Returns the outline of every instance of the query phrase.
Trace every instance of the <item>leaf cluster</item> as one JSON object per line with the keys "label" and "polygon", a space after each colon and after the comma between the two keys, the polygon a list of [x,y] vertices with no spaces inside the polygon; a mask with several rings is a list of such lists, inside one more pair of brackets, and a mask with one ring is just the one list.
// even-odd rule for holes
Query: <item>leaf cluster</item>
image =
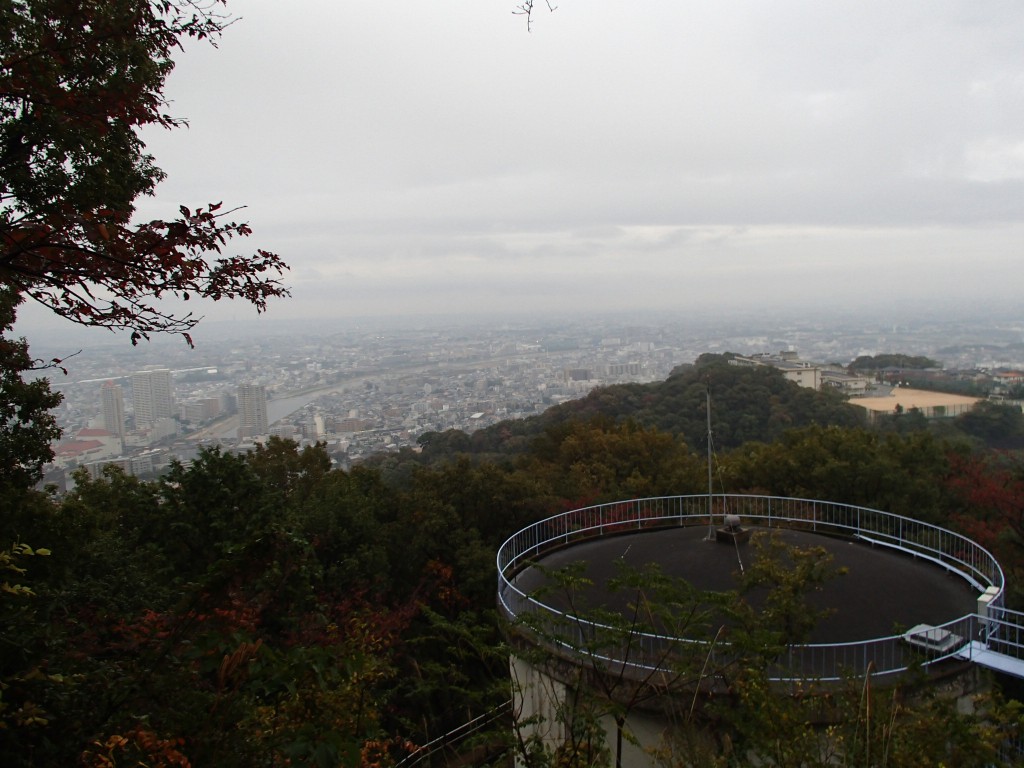
{"label": "leaf cluster", "polygon": [[847,368],[851,371],[878,371],[889,368],[917,370],[941,368],[941,363],[925,356],[913,356],[905,354],[880,354],[875,356],[867,355],[862,355],[856,358]]}
{"label": "leaf cluster", "polygon": [[[376,471],[332,471],[326,451],[276,439],[245,457],[206,450],[188,467],[178,465],[160,481],[143,482],[111,467],[98,480],[80,472],[76,489],[60,502],[48,501],[18,519],[17,526],[44,539],[55,554],[34,571],[32,608],[4,639],[24,651],[17,665],[0,668],[0,682],[11,687],[31,668],[61,674],[69,683],[44,685],[33,700],[45,714],[38,723],[0,731],[0,752],[6,765],[27,765],[18,754],[53,764],[71,764],[105,755],[124,759],[162,745],[201,765],[357,764],[364,743],[396,734],[431,737],[493,707],[507,691],[494,685],[507,674],[494,621],[488,618],[493,551],[424,489],[403,497],[383,485]],[[450,673],[450,658],[463,658],[458,676]],[[14,522],[6,520],[0,530],[6,539]]]}

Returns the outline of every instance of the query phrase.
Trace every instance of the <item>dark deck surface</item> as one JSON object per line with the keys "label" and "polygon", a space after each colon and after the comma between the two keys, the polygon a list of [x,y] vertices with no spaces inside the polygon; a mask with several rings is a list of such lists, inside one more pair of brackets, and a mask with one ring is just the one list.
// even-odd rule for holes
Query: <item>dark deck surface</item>
{"label": "dark deck surface", "polygon": [[[831,578],[809,599],[812,605],[829,608],[833,612],[820,623],[808,641],[815,643],[851,642],[893,635],[921,623],[938,625],[976,611],[977,591],[962,578],[929,561],[900,552],[859,542],[791,530],[778,530],[786,543],[804,547],[823,547],[833,556],[833,565],[848,572]],[[689,527],[617,536],[575,544],[541,559],[544,569],[554,570],[577,561],[586,561],[586,574],[596,585],[580,601],[588,605],[602,604],[613,609],[623,597],[609,596],[602,587],[617,572],[615,562],[621,558],[633,568],[655,561],[666,574],[679,577],[704,590],[725,591],[735,589],[738,569],[737,549],[733,545],[704,540],[708,533],[707,527]],[[527,594],[542,585],[545,576],[538,568],[531,568],[518,575],[516,586]],[[747,568],[755,554],[753,544],[739,546],[739,555]],[[542,600],[556,608],[566,607],[554,592]]]}

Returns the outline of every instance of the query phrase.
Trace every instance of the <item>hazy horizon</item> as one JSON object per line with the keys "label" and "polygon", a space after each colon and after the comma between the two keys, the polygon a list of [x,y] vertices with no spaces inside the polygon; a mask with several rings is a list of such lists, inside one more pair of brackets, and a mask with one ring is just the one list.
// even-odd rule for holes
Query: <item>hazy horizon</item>
{"label": "hazy horizon", "polygon": [[[452,315],[476,316],[642,310],[723,313],[794,306],[810,312],[903,311],[913,307],[1018,305],[1024,232],[1024,71],[1020,63],[1024,4],[951,0],[708,3],[657,0],[633,7],[609,0],[564,0],[554,14],[540,9],[531,33],[508,0],[455,0],[440,7],[387,0],[365,5],[311,0],[298,8],[272,0],[231,0],[227,9],[241,19],[227,29],[217,49],[190,41],[166,87],[171,111],[191,124],[185,131],[146,130],[148,150],[168,175],[154,198],[137,201],[140,218],[175,216],[178,205],[244,205],[255,235],[230,249],[277,251],[293,268],[284,278],[294,296],[271,303],[268,316],[282,321]],[[163,302],[161,308],[193,311],[213,321],[255,321],[251,308],[237,303]],[[30,337],[54,326],[44,311],[24,306],[17,331]]]}
{"label": "hazy horizon", "polygon": [[[768,334],[784,334],[787,329],[818,327],[822,329],[878,328],[892,331],[922,328],[931,325],[987,326],[1017,331],[1024,342],[1024,318],[1015,302],[979,307],[970,303],[888,307],[866,306],[837,307],[832,311],[808,311],[805,305],[790,305],[771,308],[734,306],[712,313],[683,308],[672,310],[641,309],[629,311],[482,313],[397,314],[386,316],[295,318],[278,318],[271,312],[256,319],[236,320],[204,319],[191,334],[197,346],[225,341],[288,336],[314,337],[347,332],[375,332],[388,333],[463,329],[476,331],[529,329],[568,330],[586,324],[601,326],[668,328],[682,323],[703,334],[717,327],[723,334],[739,327]],[[132,348],[128,333],[81,327],[51,316],[42,325],[17,324],[16,333],[26,336],[34,355],[61,356],[83,349],[109,347],[156,358],[168,344],[177,351],[188,349],[182,337],[160,333]]]}

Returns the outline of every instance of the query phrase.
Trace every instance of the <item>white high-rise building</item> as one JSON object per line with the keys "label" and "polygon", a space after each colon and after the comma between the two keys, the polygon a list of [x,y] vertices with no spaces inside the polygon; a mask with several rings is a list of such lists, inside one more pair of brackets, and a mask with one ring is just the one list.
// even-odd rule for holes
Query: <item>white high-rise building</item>
{"label": "white high-rise building", "polygon": [[106,381],[101,388],[101,412],[104,430],[118,437],[123,443],[125,435],[125,420],[123,394],[122,387],[112,381]]}
{"label": "white high-rise building", "polygon": [[170,369],[153,367],[133,374],[132,379],[133,400],[136,428],[143,428],[151,426],[161,419],[171,417],[174,413],[173,392]]}
{"label": "white high-rise building", "polygon": [[268,432],[267,402],[265,386],[256,384],[240,384],[237,389],[237,407],[239,418],[238,437],[242,438],[265,434]]}

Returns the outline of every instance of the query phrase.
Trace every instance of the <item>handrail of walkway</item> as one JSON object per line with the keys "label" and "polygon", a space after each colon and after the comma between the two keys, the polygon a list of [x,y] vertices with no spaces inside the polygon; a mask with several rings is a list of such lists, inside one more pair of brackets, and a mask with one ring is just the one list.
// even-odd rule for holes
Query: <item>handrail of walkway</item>
{"label": "handrail of walkway", "polygon": [[395,768],[413,768],[440,751],[451,749],[501,718],[511,713],[513,700],[509,699],[491,710],[422,745],[401,760],[397,762]]}
{"label": "handrail of walkway", "polygon": [[[715,525],[725,513],[737,514],[746,520],[758,520],[770,527],[797,527],[816,532],[860,538],[935,562],[963,578],[981,591],[989,589],[988,617],[1004,614],[1004,574],[998,562],[984,547],[957,533],[922,521],[874,509],[813,499],[749,495],[701,495],[635,499],[585,507],[543,519],[517,532],[503,543],[497,553],[498,603],[506,619],[522,626],[544,626],[544,640],[570,653],[582,653],[582,638],[610,628],[563,612],[517,589],[515,575],[548,552],[583,540],[671,526]],[[900,673],[919,663],[924,666],[957,656],[959,650],[985,630],[979,616],[972,613],[946,624],[927,637],[911,637],[902,634],[844,643],[790,645],[772,678],[779,681],[812,680],[821,681],[838,680],[871,669],[874,677]],[[604,661],[649,671],[693,641],[651,633],[637,633],[630,638],[628,653]]]}

